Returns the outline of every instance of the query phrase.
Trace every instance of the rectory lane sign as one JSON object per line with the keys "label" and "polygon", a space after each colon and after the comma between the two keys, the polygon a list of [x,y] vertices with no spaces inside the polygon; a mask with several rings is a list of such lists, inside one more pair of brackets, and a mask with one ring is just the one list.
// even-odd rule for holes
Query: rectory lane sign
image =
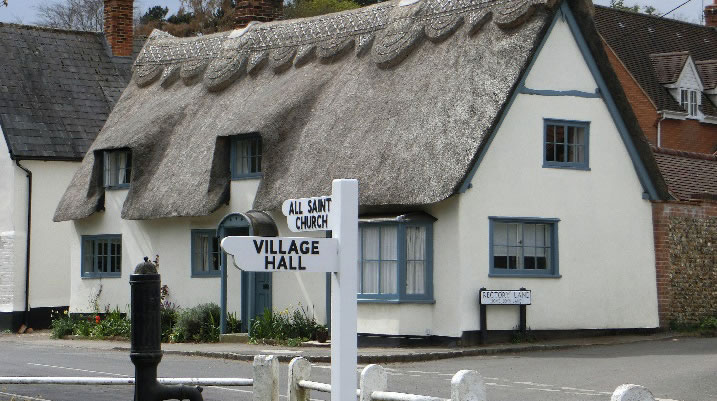
{"label": "rectory lane sign", "polygon": [[330,238],[254,237],[256,236],[234,237],[229,236],[222,240],[221,247],[229,254],[233,256],[235,266],[241,270],[258,272],[289,271],[322,272],[337,272],[337,239]]}
{"label": "rectory lane sign", "polygon": [[482,290],[480,293],[480,303],[484,305],[531,305],[531,290]]}
{"label": "rectory lane sign", "polygon": [[293,232],[300,232],[326,230],[331,230],[331,206],[332,198],[329,196],[293,199],[289,199],[283,202],[282,207],[282,212],[287,218],[287,226]]}

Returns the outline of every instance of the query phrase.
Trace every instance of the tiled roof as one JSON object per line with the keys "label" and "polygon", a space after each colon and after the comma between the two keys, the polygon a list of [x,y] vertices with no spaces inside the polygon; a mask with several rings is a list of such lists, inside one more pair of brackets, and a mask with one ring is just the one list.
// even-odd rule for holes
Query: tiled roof
{"label": "tiled roof", "polygon": [[[595,22],[600,34],[655,104],[659,110],[665,110],[681,112],[685,111],[662,84],[661,80],[667,79],[656,74],[651,55],[680,52],[689,52],[695,62],[707,60],[717,60],[717,30],[706,26],[687,23],[667,18],[661,18],[644,14],[618,10],[606,7],[595,6]],[[707,96],[703,96],[702,101],[704,114],[714,115],[717,111]]]}
{"label": "tiled roof", "polygon": [[112,57],[102,33],[69,31],[21,25],[0,23],[0,103],[0,125],[13,158],[62,159],[81,159],[102,127],[112,107],[131,78],[132,57]]}
{"label": "tiled roof", "polygon": [[670,192],[680,200],[686,200],[706,194],[716,196],[717,192],[717,155],[694,153],[653,147],[653,152],[658,165],[667,183]]}
{"label": "tiled roof", "polygon": [[696,61],[695,65],[704,86],[705,90],[715,89],[717,86],[717,60]]}
{"label": "tiled roof", "polygon": [[671,84],[677,82],[686,62],[689,58],[689,52],[671,52],[669,53],[651,54],[650,57],[657,79],[660,84]]}

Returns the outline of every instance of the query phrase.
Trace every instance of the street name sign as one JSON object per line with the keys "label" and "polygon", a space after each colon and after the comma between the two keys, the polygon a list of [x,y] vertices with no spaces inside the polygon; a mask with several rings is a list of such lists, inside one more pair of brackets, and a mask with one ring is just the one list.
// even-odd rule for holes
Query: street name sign
{"label": "street name sign", "polygon": [[332,220],[331,205],[333,199],[329,196],[307,198],[289,199],[283,202],[282,207],[282,212],[287,218],[287,226],[293,232],[301,232],[327,230],[332,230],[331,224]]}
{"label": "street name sign", "polygon": [[531,290],[482,290],[480,293],[480,303],[484,305],[531,305]]}
{"label": "street name sign", "polygon": [[223,239],[220,246],[229,254],[233,256],[235,267],[245,271],[264,272],[293,271],[318,272],[336,272],[338,267],[338,259],[337,240],[333,238],[313,238],[271,237],[241,236],[231,236]]}

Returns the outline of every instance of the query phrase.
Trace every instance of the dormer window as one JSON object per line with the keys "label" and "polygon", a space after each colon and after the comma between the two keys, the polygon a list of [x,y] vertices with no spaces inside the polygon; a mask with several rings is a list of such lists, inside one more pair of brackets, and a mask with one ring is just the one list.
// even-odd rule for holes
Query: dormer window
{"label": "dormer window", "polygon": [[683,107],[690,117],[698,117],[698,105],[699,107],[698,99],[699,99],[697,90],[687,89],[681,89],[680,105]]}
{"label": "dormer window", "polygon": [[231,169],[232,179],[256,178],[261,176],[262,168],[262,143],[260,135],[244,135],[233,137],[231,143]]}
{"label": "dormer window", "polygon": [[128,187],[131,180],[131,166],[132,164],[131,151],[124,149],[126,150],[111,150],[103,152],[103,186],[106,188],[124,188]]}

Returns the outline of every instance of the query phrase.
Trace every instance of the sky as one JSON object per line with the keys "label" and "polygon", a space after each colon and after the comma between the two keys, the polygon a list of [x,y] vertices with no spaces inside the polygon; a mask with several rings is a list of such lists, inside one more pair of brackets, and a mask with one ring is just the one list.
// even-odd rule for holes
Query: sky
{"label": "sky", "polygon": [[[64,0],[9,0],[9,7],[4,7],[0,6],[0,22],[6,22],[28,24],[35,24],[38,19],[36,15],[36,7],[41,4],[59,2]],[[694,23],[701,23],[701,17],[704,5],[712,3],[713,0],[690,0],[689,2],[674,12],[670,15],[682,20]],[[682,4],[685,0],[624,0],[624,4],[631,6],[635,4],[642,6],[651,5],[656,8],[660,13],[664,13]],[[180,6],[180,0],[135,0],[135,4],[140,8],[142,14],[149,8],[155,5],[167,6],[170,10],[168,15],[174,14]],[[609,5],[610,0],[593,0],[595,4],[604,5]]]}

